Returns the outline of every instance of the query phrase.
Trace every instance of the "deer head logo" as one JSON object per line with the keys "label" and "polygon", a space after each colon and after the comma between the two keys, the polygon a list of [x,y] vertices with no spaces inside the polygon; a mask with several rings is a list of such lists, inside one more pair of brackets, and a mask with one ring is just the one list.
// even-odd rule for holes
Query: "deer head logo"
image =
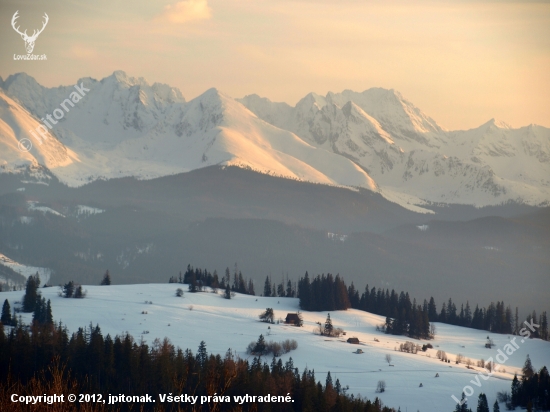
{"label": "deer head logo", "polygon": [[12,26],[15,31],[20,34],[22,38],[25,42],[25,47],[29,55],[33,51],[35,44],[36,39],[46,26],[49,20],[48,14],[44,13],[44,20],[42,28],[39,30],[34,30],[32,35],[30,36],[27,35],[27,31],[23,32],[19,31],[19,26],[16,27],[16,21],[18,17],[18,11],[16,11],[12,18]]}

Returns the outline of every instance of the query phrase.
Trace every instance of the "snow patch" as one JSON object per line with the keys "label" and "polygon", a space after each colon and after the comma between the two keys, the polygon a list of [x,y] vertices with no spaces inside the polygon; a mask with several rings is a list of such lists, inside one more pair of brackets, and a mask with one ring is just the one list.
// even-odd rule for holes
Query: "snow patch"
{"label": "snow patch", "polygon": [[26,278],[37,273],[39,274],[41,281],[41,285],[47,284],[49,282],[51,275],[51,270],[46,268],[38,267],[27,266],[19,263],[11,259],[5,255],[0,253],[0,264],[8,267]]}

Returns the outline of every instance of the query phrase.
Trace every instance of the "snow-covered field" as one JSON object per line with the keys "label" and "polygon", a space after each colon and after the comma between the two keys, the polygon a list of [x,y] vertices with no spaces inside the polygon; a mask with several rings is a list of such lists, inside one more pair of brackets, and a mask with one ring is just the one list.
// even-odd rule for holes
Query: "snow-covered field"
{"label": "snow-covered field", "polygon": [[[497,391],[509,390],[514,372],[519,371],[528,353],[536,370],[550,365],[550,343],[535,339],[515,340],[519,347],[502,366],[506,372],[497,372],[488,381],[478,377],[481,387],[471,382],[481,370],[474,363],[481,358],[495,357],[498,349],[503,349],[513,336],[489,334],[496,346],[491,350],[484,347],[488,332],[436,323],[436,338],[430,342],[435,348],[415,355],[394,350],[410,338],[387,335],[376,331],[376,325],[385,322],[383,317],[356,310],[331,312],[334,326],[344,329],[346,336],[339,338],[327,338],[312,334],[317,322],[325,323],[327,312],[303,312],[304,327],[300,328],[279,324],[270,325],[259,322],[258,315],[268,307],[274,308],[275,319],[284,319],[287,313],[299,311],[298,299],[257,297],[237,294],[232,300],[223,299],[220,293],[187,293],[187,285],[169,284],[142,284],[116,286],[85,286],[88,296],[84,299],[66,299],[58,296],[58,287],[40,289],[45,299],[51,299],[54,317],[67,325],[70,331],[93,324],[99,324],[103,333],[114,335],[129,332],[138,341],[143,338],[149,345],[156,338],[168,337],[175,345],[196,351],[201,340],[205,341],[209,352],[223,354],[230,348],[244,358],[248,357],[245,351],[248,344],[262,334],[269,340],[295,339],[298,343],[298,349],[282,356],[284,362],[291,356],[296,367],[314,369],[318,380],[324,384],[327,372],[331,372],[333,380],[339,379],[343,386],[349,385],[349,393],[360,394],[371,399],[378,395],[385,404],[402,410],[443,412],[452,411],[455,406],[451,396],[460,397],[464,386],[470,385],[475,391],[468,404],[476,409],[478,393],[485,392],[491,405],[495,401]],[[474,361],[473,370],[468,370],[464,364],[457,365],[453,362],[458,352]],[[0,292],[0,300],[8,299],[11,304],[22,299],[23,292]],[[444,363],[436,359],[436,350],[444,350],[452,363]],[[375,390],[378,380],[384,380],[387,386],[386,393],[376,394]],[[347,337],[358,337],[362,344],[354,345],[346,343]],[[176,297],[175,292],[179,286],[185,291],[184,297]],[[385,360],[386,353],[392,355],[391,366]],[[23,314],[24,321],[30,321],[32,314]],[[352,353],[359,348],[363,350],[363,354]],[[411,341],[422,344],[427,341]]]}

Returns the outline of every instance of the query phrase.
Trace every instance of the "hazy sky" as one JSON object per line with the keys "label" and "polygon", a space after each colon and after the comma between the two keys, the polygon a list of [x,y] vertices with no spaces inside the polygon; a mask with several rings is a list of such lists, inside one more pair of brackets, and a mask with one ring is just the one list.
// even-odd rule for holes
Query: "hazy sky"
{"label": "hazy sky", "polygon": [[[178,87],[188,101],[213,86],[236,98],[253,93],[293,105],[302,97],[312,91],[322,95],[347,89],[362,91],[371,87],[394,88],[449,130],[476,127],[494,117],[517,127],[533,123],[550,127],[550,2],[459,0],[413,1],[327,0],[186,0],[180,1],[124,0],[56,0],[42,1],[2,0],[0,4],[0,75],[5,79],[9,74],[24,71],[46,86],[74,84],[78,78],[89,76],[100,79],[119,69],[130,75]],[[40,27],[44,11],[49,15],[49,23],[37,40],[33,54],[47,54],[47,61],[14,61],[13,54],[25,54],[24,42],[11,26],[11,19],[17,9],[19,14],[18,24],[29,33]]]}

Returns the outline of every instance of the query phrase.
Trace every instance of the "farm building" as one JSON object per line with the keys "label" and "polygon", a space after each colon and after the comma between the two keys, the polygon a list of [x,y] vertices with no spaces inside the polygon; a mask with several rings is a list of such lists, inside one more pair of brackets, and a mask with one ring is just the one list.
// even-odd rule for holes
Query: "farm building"
{"label": "farm building", "polygon": [[302,320],[298,313],[288,313],[286,317],[285,322],[287,324],[291,324],[297,326],[302,326]]}
{"label": "farm building", "polygon": [[360,343],[358,338],[354,337],[351,337],[347,339],[347,343],[354,344],[358,344]]}

